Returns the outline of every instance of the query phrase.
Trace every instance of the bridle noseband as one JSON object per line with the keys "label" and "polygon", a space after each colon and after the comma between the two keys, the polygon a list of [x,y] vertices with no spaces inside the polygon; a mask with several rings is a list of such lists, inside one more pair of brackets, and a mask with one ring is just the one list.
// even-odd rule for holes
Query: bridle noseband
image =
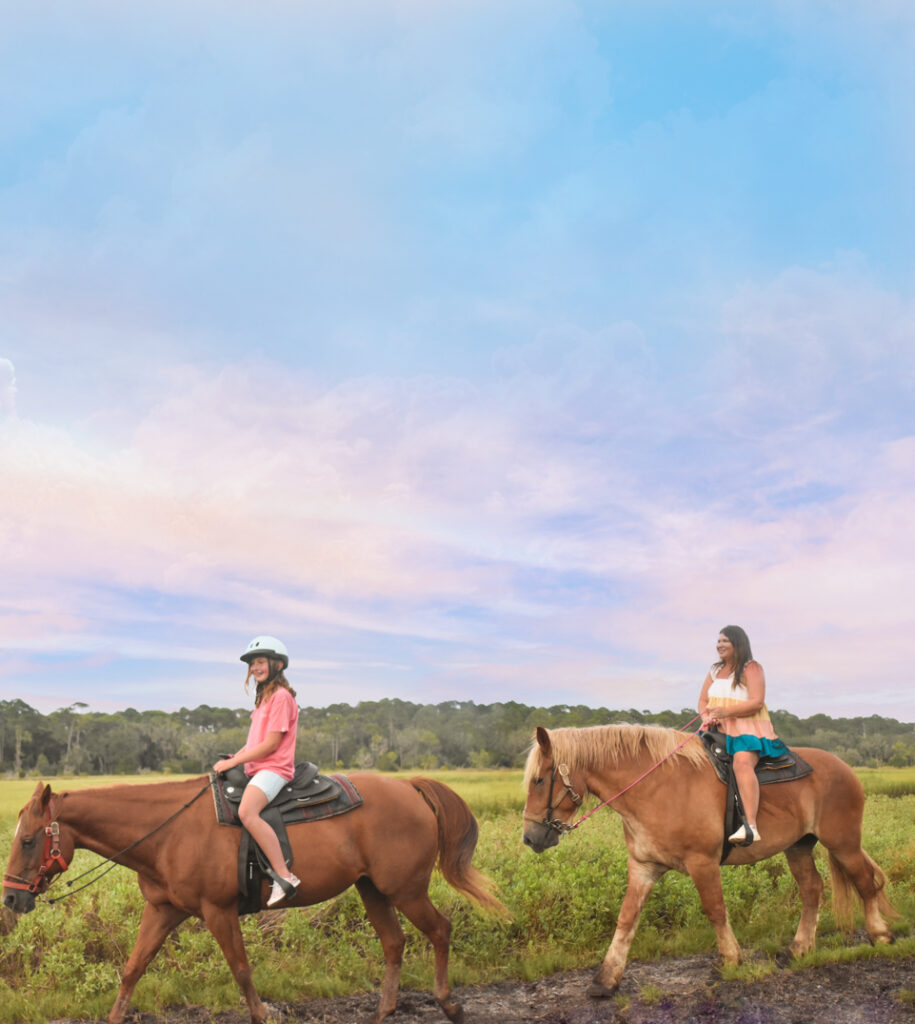
{"label": "bridle noseband", "polygon": [[525,814],[523,819],[543,825],[561,835],[571,832],[575,826],[561,821],[554,817],[553,802],[557,771],[562,781],[563,791],[557,802],[557,810],[567,796],[577,808],[582,804],[583,797],[577,793],[572,784],[568,765],[561,763],[552,767],[550,773],[550,785],[546,815],[541,820]]}
{"label": "bridle noseband", "polygon": [[35,895],[45,892],[50,884],[52,877],[52,869],[57,868],[56,874],[67,870],[69,864],[60,851],[60,825],[52,813],[51,801],[47,809],[48,824],[44,828],[45,839],[42,861],[33,882],[19,875],[3,874],[3,887],[27,891]]}

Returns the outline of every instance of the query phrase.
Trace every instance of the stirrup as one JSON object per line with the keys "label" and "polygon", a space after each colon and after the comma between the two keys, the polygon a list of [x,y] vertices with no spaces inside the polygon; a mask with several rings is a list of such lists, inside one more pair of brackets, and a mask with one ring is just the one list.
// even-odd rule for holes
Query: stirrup
{"label": "stirrup", "polygon": [[728,842],[737,845],[749,846],[756,842],[760,841],[761,837],[757,829],[752,826],[746,825],[741,825],[732,835],[728,837]]}
{"label": "stirrup", "polygon": [[271,872],[274,879],[266,905],[268,907],[272,907],[293,896],[301,881],[293,874],[286,878],[282,878]]}

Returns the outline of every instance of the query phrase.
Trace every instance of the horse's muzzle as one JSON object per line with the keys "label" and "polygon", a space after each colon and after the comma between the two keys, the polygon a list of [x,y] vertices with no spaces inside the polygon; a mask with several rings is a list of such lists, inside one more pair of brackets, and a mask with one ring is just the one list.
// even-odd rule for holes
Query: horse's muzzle
{"label": "horse's muzzle", "polygon": [[21,890],[11,889],[4,887],[2,902],[4,908],[18,914],[28,913],[35,909],[35,894],[25,890]]}
{"label": "horse's muzzle", "polygon": [[524,829],[523,836],[523,843],[537,853],[541,853],[559,843],[560,835],[557,831],[542,823],[536,822],[529,822]]}

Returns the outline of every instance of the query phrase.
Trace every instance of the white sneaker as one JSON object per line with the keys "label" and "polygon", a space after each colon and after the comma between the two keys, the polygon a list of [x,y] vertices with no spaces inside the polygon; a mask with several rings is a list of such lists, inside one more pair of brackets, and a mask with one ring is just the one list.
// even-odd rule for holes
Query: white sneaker
{"label": "white sneaker", "polygon": [[732,835],[728,837],[728,842],[735,844],[745,844],[749,838],[753,844],[760,841],[761,837],[757,829],[752,826],[747,826],[741,825]]}
{"label": "white sneaker", "polygon": [[[272,907],[288,898],[287,894],[278,881],[274,881],[267,901],[267,907]],[[293,890],[288,896],[290,897],[294,894],[294,890],[299,886],[300,880],[293,874],[284,879],[288,886],[291,886]]]}

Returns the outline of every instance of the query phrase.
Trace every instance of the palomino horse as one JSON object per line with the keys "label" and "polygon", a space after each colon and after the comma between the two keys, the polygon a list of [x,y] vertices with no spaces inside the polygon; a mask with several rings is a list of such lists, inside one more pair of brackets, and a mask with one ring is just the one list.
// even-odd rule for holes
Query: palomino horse
{"label": "palomino horse", "polygon": [[[684,733],[668,729],[630,725],[609,725],[584,728],[537,729],[525,770],[524,843],[539,853],[557,844],[587,792],[612,805],[621,816],[628,850],[628,882],[611,945],[588,991],[595,999],[611,995],[619,985],[642,908],[653,886],[668,869],[688,874],[696,885],[704,910],[715,929],[720,955],[729,962],[738,963],[741,952],[729,923],[723,897],[719,865],[722,850],[726,794],[697,736],[684,743]],[[802,779],[763,787],[758,821],[762,840],[750,847],[733,847],[724,863],[734,865],[753,863],[783,851],[800,891],[802,906],[800,924],[789,950],[796,956],[813,949],[823,884],[811,853],[818,839],[828,849],[837,917],[851,927],[852,886],[863,900],[867,930],[873,942],[888,943],[892,937],[882,914],[897,914],[884,893],[885,875],[860,847],[864,792],[854,772],[836,756],[818,749],[799,748],[799,752],[815,771]]]}
{"label": "palomino horse", "polygon": [[[188,780],[55,793],[41,782],[19,816],[3,889],[3,905],[16,912],[29,912],[52,877],[67,868],[75,849],[86,848],[135,870],[146,903],[135,945],[123,971],[119,993],[107,1019],[110,1024],[122,1024],[133,989],[170,932],[190,915],[201,918],[217,941],[248,1004],[253,1024],[264,1024],[268,1012],[255,990],[239,924],[237,865],[240,830],[218,825],[205,777]],[[436,861],[448,883],[487,910],[505,912],[488,879],[470,864],[478,836],[477,822],[464,800],[444,784],[423,777],[405,780],[360,773],[350,776],[364,799],[363,805],[342,816],[289,827],[295,869],[303,880],[289,906],[311,905],[331,898],[355,883],[384,951],[385,971],[375,1023],[395,1011],[405,938],[395,908],[427,936],[434,949],[434,997],[450,1021],[462,1020],[461,1004],[451,1001],[447,972],[451,924],[431,903],[427,890]]]}

